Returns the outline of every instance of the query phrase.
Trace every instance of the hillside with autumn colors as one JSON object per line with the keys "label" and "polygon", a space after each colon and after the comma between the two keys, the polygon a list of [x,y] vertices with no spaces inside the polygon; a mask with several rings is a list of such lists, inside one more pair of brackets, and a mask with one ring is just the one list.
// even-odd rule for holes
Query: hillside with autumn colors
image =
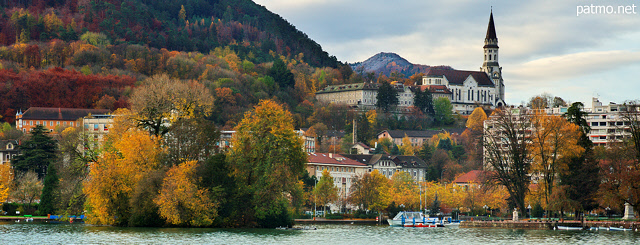
{"label": "hillside with autumn colors", "polygon": [[[314,41],[279,16],[248,0],[152,1],[139,0],[107,1],[60,0],[54,1],[33,0],[29,1],[0,1],[0,97],[2,121],[13,122],[15,113],[35,106],[42,107],[102,108],[116,109],[127,106],[131,91],[143,80],[156,74],[167,74],[173,79],[194,80],[206,86],[216,99],[216,115],[211,118],[216,124],[233,126],[247,109],[262,99],[273,98],[288,105],[289,109],[296,112],[298,126],[310,126],[308,119],[313,111],[313,96],[316,90],[330,84],[340,84],[355,80],[350,67],[337,61],[335,57],[329,55]],[[279,73],[272,67],[275,60],[282,61],[284,69]]]}

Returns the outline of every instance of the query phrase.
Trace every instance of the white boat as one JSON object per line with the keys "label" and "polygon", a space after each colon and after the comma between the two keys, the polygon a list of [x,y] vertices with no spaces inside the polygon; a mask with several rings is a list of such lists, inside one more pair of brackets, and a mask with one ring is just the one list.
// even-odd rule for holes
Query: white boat
{"label": "white boat", "polygon": [[583,230],[583,228],[582,227],[578,227],[564,226],[557,226],[557,229],[560,230]]}
{"label": "white boat", "polygon": [[621,226],[619,227],[608,227],[607,230],[612,231],[631,231],[633,230],[629,228],[625,228]]}
{"label": "white boat", "polygon": [[390,226],[405,227],[445,227],[438,218],[431,218],[424,216],[422,212],[400,212],[392,219],[387,219]]}

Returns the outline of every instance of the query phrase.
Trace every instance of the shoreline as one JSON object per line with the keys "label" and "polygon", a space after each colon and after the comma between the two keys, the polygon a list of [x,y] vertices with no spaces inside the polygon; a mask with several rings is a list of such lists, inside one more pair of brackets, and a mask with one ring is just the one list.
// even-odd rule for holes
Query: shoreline
{"label": "shoreline", "polygon": [[640,230],[640,222],[634,221],[586,221],[583,223],[571,220],[567,221],[531,221],[527,220],[521,221],[512,221],[465,221],[460,224],[460,228],[488,228],[511,229],[527,229],[552,230],[558,226],[579,227],[596,227],[601,228],[616,227],[616,228],[620,227],[628,229],[636,230],[636,229]]}

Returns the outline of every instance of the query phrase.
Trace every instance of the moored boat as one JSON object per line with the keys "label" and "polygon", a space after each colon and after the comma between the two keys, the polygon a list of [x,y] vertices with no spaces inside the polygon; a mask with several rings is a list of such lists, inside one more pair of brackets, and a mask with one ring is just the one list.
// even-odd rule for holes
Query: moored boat
{"label": "moored boat", "polygon": [[400,212],[392,219],[387,219],[390,226],[407,227],[445,227],[437,218],[431,218],[424,216],[422,212],[408,212]]}
{"label": "moored boat", "polygon": [[557,226],[557,230],[583,230],[583,227],[579,227],[565,226]]}

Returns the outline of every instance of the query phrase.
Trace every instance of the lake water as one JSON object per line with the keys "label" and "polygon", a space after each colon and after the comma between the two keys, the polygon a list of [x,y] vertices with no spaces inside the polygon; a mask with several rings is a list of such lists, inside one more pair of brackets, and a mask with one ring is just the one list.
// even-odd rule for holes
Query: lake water
{"label": "lake water", "polygon": [[246,229],[218,229],[146,228],[124,228],[95,226],[79,224],[23,224],[0,224],[0,244],[332,244],[434,244],[529,244],[640,244],[640,232],[630,231],[562,231],[540,230],[478,229],[460,228],[410,228],[364,225],[318,225],[316,230],[304,230]]}

